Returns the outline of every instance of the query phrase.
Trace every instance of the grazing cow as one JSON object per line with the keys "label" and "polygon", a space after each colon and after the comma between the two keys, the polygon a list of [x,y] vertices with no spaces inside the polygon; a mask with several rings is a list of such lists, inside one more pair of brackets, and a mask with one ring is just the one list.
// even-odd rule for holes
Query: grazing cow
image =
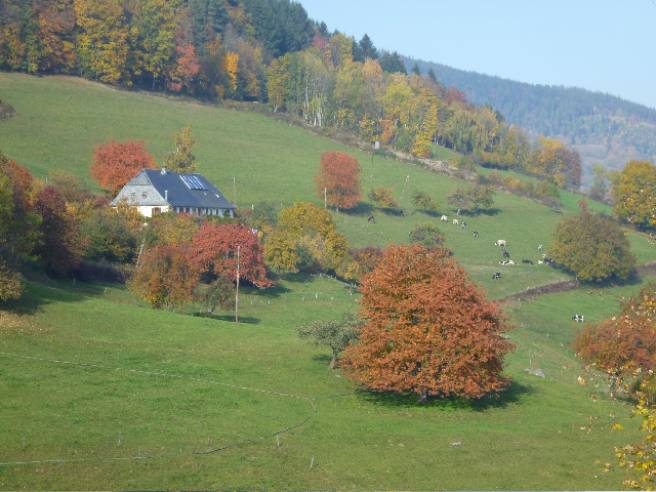
{"label": "grazing cow", "polygon": [[370,215],[367,220],[368,220],[368,223],[373,223],[375,224],[376,222],[375,217],[372,215]]}
{"label": "grazing cow", "polygon": [[478,238],[479,236],[479,232],[477,231],[473,231],[473,236],[474,238]]}
{"label": "grazing cow", "polygon": [[501,239],[496,241],[495,241],[494,245],[497,246],[501,247],[505,247],[507,245],[507,241],[503,239]]}
{"label": "grazing cow", "polygon": [[462,229],[466,229],[467,228],[467,224],[464,220],[461,224]]}
{"label": "grazing cow", "polygon": [[448,216],[446,215],[442,215],[440,219],[443,222],[448,222]]}
{"label": "grazing cow", "polygon": [[528,259],[523,259],[520,261],[524,264],[528,264],[532,265],[535,263],[532,260]]}
{"label": "grazing cow", "polygon": [[492,275],[492,279],[495,280],[500,279],[502,276],[501,272],[494,272]]}
{"label": "grazing cow", "polygon": [[539,260],[537,261],[538,265],[542,265],[545,264],[544,260]]}
{"label": "grazing cow", "polygon": [[584,315],[580,314],[575,314],[571,319],[577,323],[584,323],[585,321]]}
{"label": "grazing cow", "polygon": [[514,261],[510,259],[511,260],[505,260],[499,261],[499,264],[503,266],[508,266],[515,265],[515,263]]}
{"label": "grazing cow", "polygon": [[509,259],[511,256],[509,251],[505,250],[503,250],[502,253],[502,257],[505,258]]}
{"label": "grazing cow", "polygon": [[459,220],[455,218],[452,220],[452,224],[455,225],[459,225]]}
{"label": "grazing cow", "polygon": [[543,244],[539,244],[537,249],[539,252],[543,251]]}
{"label": "grazing cow", "polygon": [[456,212],[456,215],[459,216],[461,215],[461,210],[459,207]]}

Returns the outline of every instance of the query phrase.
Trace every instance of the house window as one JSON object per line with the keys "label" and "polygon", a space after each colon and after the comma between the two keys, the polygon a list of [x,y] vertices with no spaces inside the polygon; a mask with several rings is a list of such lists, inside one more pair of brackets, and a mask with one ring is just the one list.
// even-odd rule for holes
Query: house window
{"label": "house window", "polygon": [[136,193],[132,192],[129,194],[130,200],[131,201],[133,202],[136,201]]}
{"label": "house window", "polygon": [[148,196],[147,192],[143,192],[142,195],[142,199],[146,199]]}
{"label": "house window", "polygon": [[161,208],[159,207],[154,207],[152,210],[152,215],[159,215],[161,212]]}

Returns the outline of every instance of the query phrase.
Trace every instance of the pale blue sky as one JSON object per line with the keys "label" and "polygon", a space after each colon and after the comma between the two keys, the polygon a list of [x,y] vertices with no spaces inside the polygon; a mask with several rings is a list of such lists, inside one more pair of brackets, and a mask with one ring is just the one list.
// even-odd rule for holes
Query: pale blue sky
{"label": "pale blue sky", "polygon": [[358,39],[366,32],[378,47],[398,51],[403,54],[460,68],[527,82],[576,86],[610,93],[656,108],[656,0],[450,0],[300,0],[312,18],[325,21],[331,31],[337,29]]}

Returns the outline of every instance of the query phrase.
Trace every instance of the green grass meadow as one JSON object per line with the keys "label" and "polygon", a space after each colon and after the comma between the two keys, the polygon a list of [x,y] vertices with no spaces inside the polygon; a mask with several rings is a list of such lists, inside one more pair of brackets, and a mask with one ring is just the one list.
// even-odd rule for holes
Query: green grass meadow
{"label": "green grass meadow", "polygon": [[[506,305],[507,315],[514,328],[509,335],[516,348],[507,358],[506,371],[514,383],[500,398],[471,403],[451,399],[418,406],[413,399],[363,393],[337,370],[328,370],[329,352],[297,337],[296,327],[313,320],[335,318],[358,310],[358,292],[329,277],[296,275],[279,279],[275,288],[264,291],[245,289],[241,301],[241,324],[234,323],[228,311],[211,318],[195,316],[193,306],[181,313],[154,310],[136,301],[123,287],[33,279],[24,300],[0,314],[0,489],[255,489],[260,490],[619,489],[624,475],[615,468],[605,472],[605,462],[614,464],[613,447],[637,440],[639,421],[629,418],[631,405],[608,399],[604,377],[585,371],[569,347],[578,327],[570,316],[581,311],[592,322],[615,313],[621,300],[638,291],[649,278],[620,287],[584,288]],[[445,197],[464,182],[397,161],[368,154],[262,115],[148,94],[122,91],[77,79],[0,73],[0,97],[16,108],[17,116],[0,122],[0,150],[44,178],[54,169],[66,170],[91,184],[88,169],[94,145],[112,139],[142,139],[159,161],[172,148],[172,134],[185,125],[192,126],[201,171],[241,206],[264,201],[285,205],[302,200],[318,202],[313,181],[322,151],[347,150],[360,160],[364,192],[375,186],[393,186],[407,215],[386,215],[365,201],[359,213],[334,213],[336,224],[354,246],[407,242],[408,234],[417,224],[434,223],[446,233],[448,246],[471,276],[494,299],[569,277],[564,273],[539,264],[500,268],[496,239],[506,239],[514,259],[539,259],[538,244],[547,246],[551,233],[561,218],[576,211],[576,200],[566,195],[561,213],[509,193],[496,193],[497,213],[467,218],[467,230],[412,209],[409,198],[414,190],[428,191],[451,219]],[[656,261],[656,248],[642,235],[627,231],[639,262]],[[524,370],[542,368],[546,378],[535,377]],[[610,431],[614,422],[621,422],[625,431]],[[493,271],[503,271],[503,279],[491,281]],[[376,224],[366,222],[373,211]]]}

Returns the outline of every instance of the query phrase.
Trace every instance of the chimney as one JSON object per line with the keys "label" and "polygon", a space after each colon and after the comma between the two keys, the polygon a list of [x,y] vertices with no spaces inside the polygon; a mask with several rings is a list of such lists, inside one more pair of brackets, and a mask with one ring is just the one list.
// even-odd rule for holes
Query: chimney
{"label": "chimney", "polygon": [[164,198],[167,203],[168,201],[168,190],[165,190],[165,194]]}

